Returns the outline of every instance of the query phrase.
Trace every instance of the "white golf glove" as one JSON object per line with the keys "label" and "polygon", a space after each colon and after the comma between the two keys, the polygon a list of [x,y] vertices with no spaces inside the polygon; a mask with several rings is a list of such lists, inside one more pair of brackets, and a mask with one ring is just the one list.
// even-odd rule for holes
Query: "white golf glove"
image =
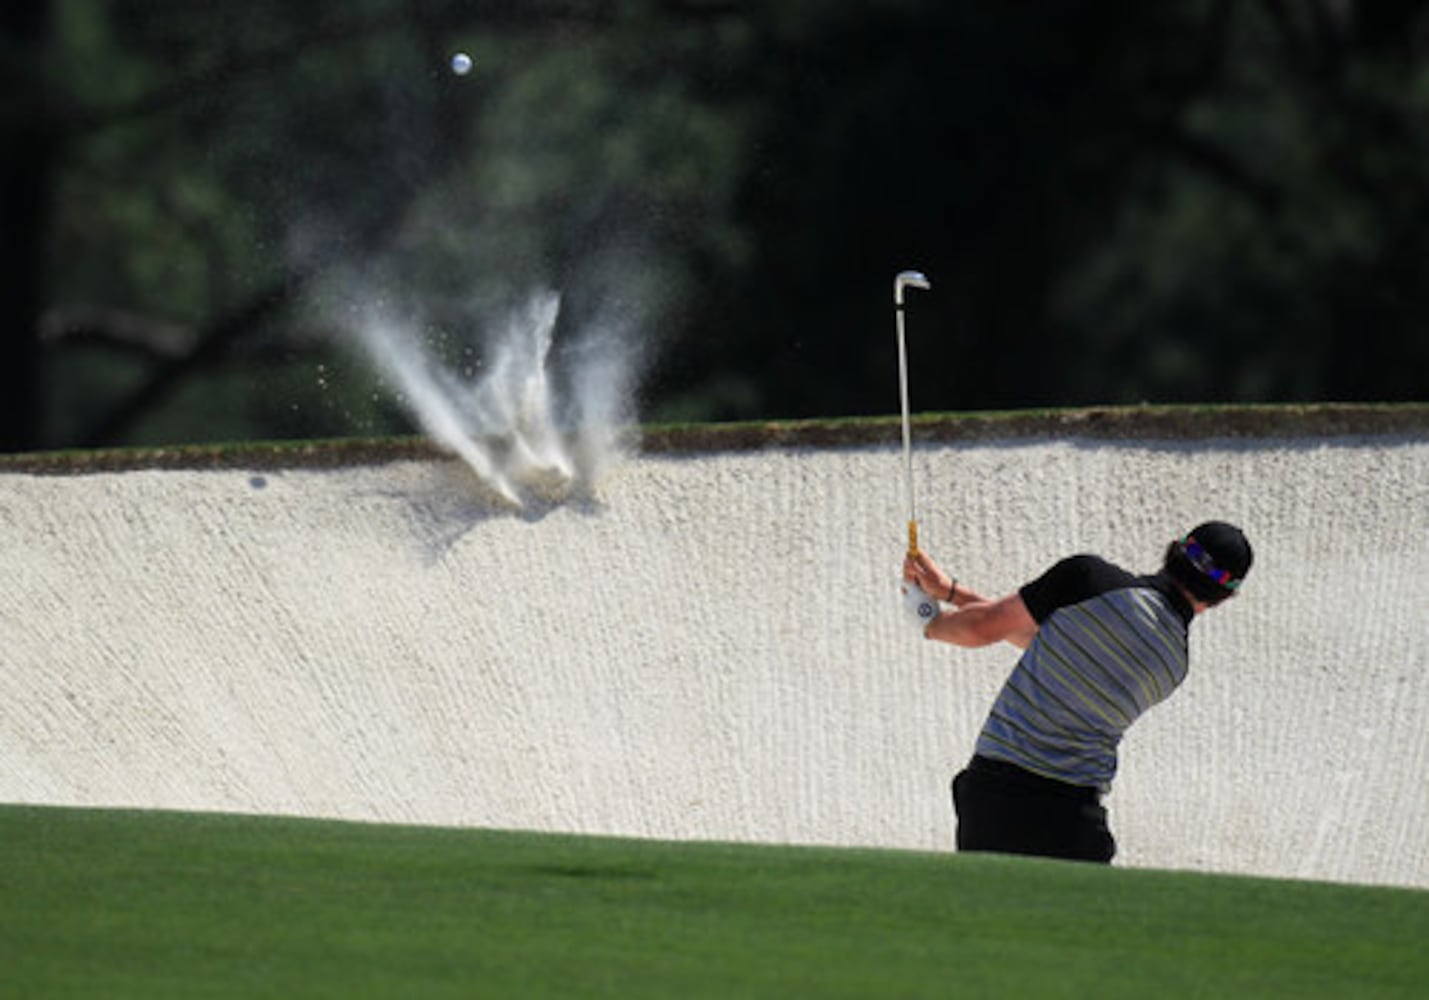
{"label": "white golf glove", "polygon": [[904,581],[901,585],[902,601],[905,615],[911,621],[916,623],[920,633],[940,612],[939,602],[924,591],[917,584]]}

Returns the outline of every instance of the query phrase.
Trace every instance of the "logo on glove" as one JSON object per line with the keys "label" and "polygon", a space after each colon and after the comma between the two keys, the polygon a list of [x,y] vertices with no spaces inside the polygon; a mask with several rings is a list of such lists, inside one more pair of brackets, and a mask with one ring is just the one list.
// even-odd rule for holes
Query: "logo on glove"
{"label": "logo on glove", "polygon": [[924,629],[937,618],[940,608],[939,603],[919,587],[916,583],[905,581],[901,587],[903,613],[911,623],[915,623],[920,631]]}

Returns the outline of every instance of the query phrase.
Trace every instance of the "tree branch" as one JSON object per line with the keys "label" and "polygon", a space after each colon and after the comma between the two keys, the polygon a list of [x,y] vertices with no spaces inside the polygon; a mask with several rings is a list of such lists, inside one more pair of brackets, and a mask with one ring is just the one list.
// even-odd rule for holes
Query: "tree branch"
{"label": "tree branch", "polygon": [[118,442],[187,376],[208,366],[227,353],[233,344],[253,329],[277,316],[295,300],[317,275],[317,268],[280,278],[235,310],[218,318],[199,332],[196,345],[190,352],[166,360],[142,387],[99,421],[83,442],[85,447],[96,447]]}
{"label": "tree branch", "polygon": [[1174,154],[1189,166],[1213,178],[1226,187],[1245,196],[1267,215],[1277,214],[1283,206],[1283,194],[1274,183],[1257,175],[1226,150],[1206,139],[1189,134],[1183,129],[1173,126],[1150,127],[1142,133],[1148,144]]}
{"label": "tree branch", "polygon": [[40,319],[39,341],[50,349],[75,346],[102,346],[149,358],[175,358],[184,355],[191,349],[197,338],[192,328],[116,308],[79,305],[50,308]]}

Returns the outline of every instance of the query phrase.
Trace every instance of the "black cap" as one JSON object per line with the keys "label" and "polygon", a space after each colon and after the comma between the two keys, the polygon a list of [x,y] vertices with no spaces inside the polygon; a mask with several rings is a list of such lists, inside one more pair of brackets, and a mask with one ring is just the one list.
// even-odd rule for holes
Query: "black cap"
{"label": "black cap", "polygon": [[1253,549],[1241,529],[1225,522],[1211,521],[1199,525],[1174,544],[1167,560],[1166,570],[1198,599],[1213,604],[1232,595],[1243,581],[1253,562]]}

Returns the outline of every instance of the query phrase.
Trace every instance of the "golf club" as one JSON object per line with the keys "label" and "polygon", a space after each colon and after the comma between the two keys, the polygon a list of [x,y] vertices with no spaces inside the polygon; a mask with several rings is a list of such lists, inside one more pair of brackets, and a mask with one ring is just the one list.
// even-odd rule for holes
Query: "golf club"
{"label": "golf club", "polygon": [[905,484],[909,511],[908,524],[908,554],[911,559],[919,554],[917,534],[916,509],[913,485],[910,417],[906,342],[904,316],[904,290],[908,287],[929,290],[931,286],[925,275],[919,271],[905,270],[896,275],[894,282],[894,296],[898,351],[903,444],[905,471]]}

